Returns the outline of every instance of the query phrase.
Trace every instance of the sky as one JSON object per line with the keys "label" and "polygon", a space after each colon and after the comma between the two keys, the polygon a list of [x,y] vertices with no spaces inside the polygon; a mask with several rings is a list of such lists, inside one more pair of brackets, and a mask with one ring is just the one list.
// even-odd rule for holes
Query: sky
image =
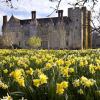
{"label": "sky", "polygon": [[[8,21],[9,19],[10,18],[12,14],[17,18],[22,19],[30,19],[31,17],[31,11],[34,11],[35,9],[37,16],[36,14],[37,18],[46,17],[50,14],[51,14],[55,7],[56,7],[57,3],[58,2],[49,2],[49,0],[19,0],[17,3],[16,0],[12,0],[13,2],[12,1],[14,8],[12,9],[5,4],[4,2],[2,3],[1,1],[4,1],[2,0],[0,0],[0,32],[1,33],[2,19],[4,15],[7,15]],[[72,3],[76,1],[77,0],[62,0],[61,4],[59,8],[60,9],[64,10],[64,16],[67,16],[67,10],[69,7],[73,7],[70,5],[68,5],[68,3]],[[100,0],[99,1],[99,2],[95,8],[98,13],[99,10]],[[51,15],[52,16],[57,16],[57,13],[56,12]]]}

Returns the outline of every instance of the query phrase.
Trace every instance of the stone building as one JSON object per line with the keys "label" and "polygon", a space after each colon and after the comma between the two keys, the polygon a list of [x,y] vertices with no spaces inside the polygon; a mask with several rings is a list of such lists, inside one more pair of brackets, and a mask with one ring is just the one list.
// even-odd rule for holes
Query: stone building
{"label": "stone building", "polygon": [[0,49],[3,48],[3,40],[1,34],[0,37]]}
{"label": "stone building", "polygon": [[100,28],[97,28],[94,32],[93,30],[92,37],[92,48],[100,48]]}
{"label": "stone building", "polygon": [[19,19],[16,18],[12,15],[10,19],[7,22],[7,16],[3,16],[3,24],[2,29],[3,35],[8,37],[10,39],[6,39],[6,42],[10,44],[14,44],[18,45],[23,48],[29,48],[29,45],[28,47],[27,42],[28,38],[34,35],[38,36],[42,39],[41,48],[45,49],[76,49],[91,48],[92,41],[91,40],[91,27],[90,22],[91,16],[91,12],[86,9],[86,7],[78,8],[80,7],[76,7],[74,8],[68,8],[68,16],[63,16],[63,10],[58,10],[58,17],[44,18],[36,18],[36,11],[32,11],[31,13],[32,17],[31,19],[27,19],[23,20]]}

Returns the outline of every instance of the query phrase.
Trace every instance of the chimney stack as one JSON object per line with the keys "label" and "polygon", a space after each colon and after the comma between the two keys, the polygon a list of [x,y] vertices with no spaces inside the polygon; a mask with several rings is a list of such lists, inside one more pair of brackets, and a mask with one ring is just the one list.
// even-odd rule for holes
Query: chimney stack
{"label": "chimney stack", "polygon": [[3,16],[3,22],[2,31],[4,32],[6,28],[7,22],[7,16]]}
{"label": "chimney stack", "polygon": [[3,25],[5,26],[7,23],[7,16],[3,16]]}
{"label": "chimney stack", "polygon": [[58,10],[58,17],[61,19],[63,19],[63,10]]}
{"label": "chimney stack", "polygon": [[32,11],[31,13],[33,21],[35,18],[36,20],[36,11]]}

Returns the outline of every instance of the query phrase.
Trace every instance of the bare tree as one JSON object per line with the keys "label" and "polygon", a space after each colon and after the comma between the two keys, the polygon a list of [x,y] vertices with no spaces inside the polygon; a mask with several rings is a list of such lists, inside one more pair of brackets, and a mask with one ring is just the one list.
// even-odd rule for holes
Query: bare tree
{"label": "bare tree", "polygon": [[[12,0],[0,0],[0,3],[4,3],[8,6],[12,8],[13,8]],[[17,1],[18,1],[19,0],[17,0]]]}
{"label": "bare tree", "polygon": [[[74,3],[75,7],[77,5],[83,4],[84,6],[85,3],[92,2],[93,3],[93,7],[98,1],[99,0],[76,0],[75,5]],[[8,4],[12,9],[13,7],[12,1],[14,0],[0,0],[2,3],[5,3]],[[63,0],[49,0],[47,1],[54,2],[58,2],[58,6],[57,4],[56,9],[58,9],[60,4]],[[19,0],[15,0],[18,1],[19,1]],[[24,0],[21,0],[22,1]],[[66,1],[67,1],[68,0],[66,0]],[[75,0],[73,0],[73,1],[74,1]],[[45,2],[45,1],[44,0],[44,2]]]}

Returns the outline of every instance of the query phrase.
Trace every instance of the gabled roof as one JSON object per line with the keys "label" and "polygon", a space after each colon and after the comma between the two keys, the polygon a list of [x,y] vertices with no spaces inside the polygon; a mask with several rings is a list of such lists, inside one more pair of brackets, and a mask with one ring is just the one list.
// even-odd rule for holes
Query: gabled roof
{"label": "gabled roof", "polygon": [[13,21],[19,23],[20,23],[20,19],[17,18],[12,15],[8,22]]}

